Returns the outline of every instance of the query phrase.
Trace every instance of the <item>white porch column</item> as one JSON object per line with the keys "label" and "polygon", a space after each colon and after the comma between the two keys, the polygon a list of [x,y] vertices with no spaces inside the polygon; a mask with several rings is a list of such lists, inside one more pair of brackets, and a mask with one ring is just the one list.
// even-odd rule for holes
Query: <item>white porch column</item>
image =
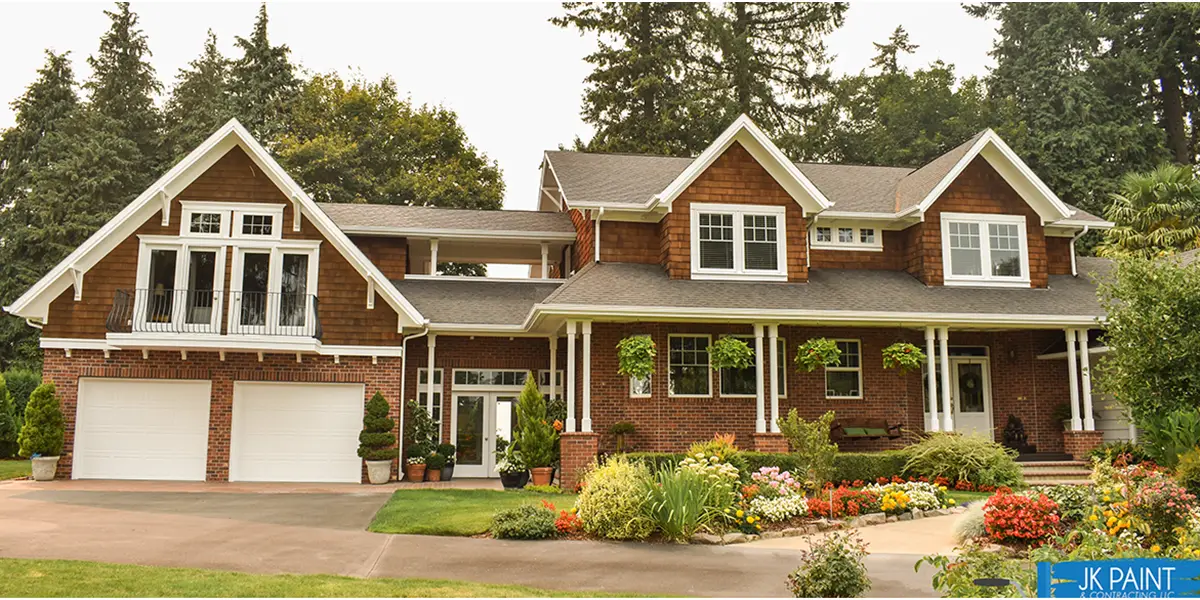
{"label": "white porch column", "polygon": [[541,245],[541,279],[548,279],[548,256],[549,248],[547,243],[543,242]]}
{"label": "white porch column", "polygon": [[583,343],[582,365],[583,369],[582,379],[583,395],[581,431],[589,434],[592,430],[592,422],[590,414],[591,387],[590,380],[591,354],[590,349],[591,345],[592,321],[585,321],[582,323]]}
{"label": "white porch column", "polygon": [[764,378],[763,326],[760,324],[754,324],[755,346],[756,392],[756,414],[755,429],[756,433],[766,433]]}
{"label": "white porch column", "polygon": [[430,239],[430,246],[431,257],[430,268],[430,275],[437,275],[438,271],[437,267],[438,261],[439,239]]}
{"label": "white porch column", "polygon": [[431,416],[433,412],[433,401],[435,390],[434,382],[435,378],[435,369],[434,371],[436,341],[437,335],[433,333],[427,334],[427,384],[426,391],[427,395],[426,402],[426,407]]}
{"label": "white porch column", "polygon": [[950,385],[950,366],[948,346],[948,327],[942,327],[940,330],[940,346],[939,346],[942,370],[941,374],[942,390],[941,399],[943,411],[943,431],[954,431],[953,413],[952,408]]}
{"label": "white porch column", "polygon": [[553,399],[559,397],[560,390],[556,376],[556,366],[558,339],[557,331],[549,337],[549,349],[550,355],[549,359],[550,381],[550,398]]}
{"label": "white porch column", "polygon": [[576,321],[567,321],[566,325],[567,337],[567,400],[567,413],[564,431],[569,432],[575,432],[575,401],[576,395],[575,388],[576,366]]}
{"label": "white porch column", "polygon": [[938,411],[937,360],[937,355],[935,342],[936,336],[936,329],[932,326],[927,326],[925,331],[927,364],[927,406],[930,417],[930,430],[935,432],[940,430]]}
{"label": "white porch column", "polygon": [[1082,425],[1079,402],[1078,362],[1076,348],[1076,337],[1074,329],[1066,329],[1065,332],[1067,347],[1067,356],[1069,376],[1071,419],[1071,431],[1082,431]]}
{"label": "white porch column", "polygon": [[780,433],[780,428],[778,422],[780,417],[779,410],[779,400],[780,394],[778,372],[778,325],[768,325],[768,339],[769,347],[768,351],[770,359],[770,404],[771,408],[770,427],[771,432],[776,433]]}
{"label": "white porch column", "polygon": [[1088,329],[1078,329],[1075,334],[1080,348],[1079,350],[1081,381],[1083,404],[1083,421],[1084,431],[1095,431],[1095,424],[1092,400],[1090,369],[1090,361],[1088,345]]}

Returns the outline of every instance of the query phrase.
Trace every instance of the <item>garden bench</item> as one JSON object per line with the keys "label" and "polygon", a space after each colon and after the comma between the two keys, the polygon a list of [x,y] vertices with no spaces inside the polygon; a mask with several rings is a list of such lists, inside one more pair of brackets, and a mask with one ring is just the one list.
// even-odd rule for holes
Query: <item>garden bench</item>
{"label": "garden bench", "polygon": [[890,424],[885,419],[862,419],[856,420],[836,421],[832,424],[830,434],[833,441],[841,439],[896,439],[902,436],[900,423]]}

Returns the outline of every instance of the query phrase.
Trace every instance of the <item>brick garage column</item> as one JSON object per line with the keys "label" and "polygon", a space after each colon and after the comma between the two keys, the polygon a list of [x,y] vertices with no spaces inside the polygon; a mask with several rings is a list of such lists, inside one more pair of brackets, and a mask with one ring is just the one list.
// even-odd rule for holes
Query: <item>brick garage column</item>
{"label": "brick garage column", "polygon": [[598,452],[599,434],[590,432],[563,432],[561,436],[561,456],[559,477],[561,486],[565,491],[573,491],[582,478],[587,469],[596,459]]}
{"label": "brick garage column", "polygon": [[1086,461],[1091,450],[1098,447],[1103,444],[1104,431],[1072,431],[1068,430],[1063,432],[1064,440],[1064,450],[1076,460]]}
{"label": "brick garage column", "polygon": [[786,439],[782,433],[772,433],[756,433],[752,434],[752,438],[755,451],[759,452],[778,453],[788,453],[788,444]]}

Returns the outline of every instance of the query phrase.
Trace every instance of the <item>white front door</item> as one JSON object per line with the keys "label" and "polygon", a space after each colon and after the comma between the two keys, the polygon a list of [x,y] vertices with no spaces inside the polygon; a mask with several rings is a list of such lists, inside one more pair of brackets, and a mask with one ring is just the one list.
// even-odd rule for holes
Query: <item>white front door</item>
{"label": "white front door", "polygon": [[988,360],[973,357],[951,359],[951,391],[954,402],[954,426],[956,431],[963,433],[977,433],[989,438],[993,438],[993,431],[989,365]]}
{"label": "white front door", "polygon": [[452,442],[457,448],[455,477],[498,477],[496,447],[502,440],[506,443],[511,442],[516,423],[516,396],[509,393],[478,392],[455,394],[451,428]]}

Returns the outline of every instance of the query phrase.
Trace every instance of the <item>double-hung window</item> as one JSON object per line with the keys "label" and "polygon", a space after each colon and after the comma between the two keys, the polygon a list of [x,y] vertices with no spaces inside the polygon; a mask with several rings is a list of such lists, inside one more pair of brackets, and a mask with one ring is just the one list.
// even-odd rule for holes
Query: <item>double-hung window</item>
{"label": "double-hung window", "polygon": [[944,278],[946,285],[1006,285],[1025,286],[1030,283],[1026,227],[1026,217],[1017,215],[1004,215],[941,213]]}
{"label": "double-hung window", "polygon": [[[434,370],[434,385],[432,407],[430,415],[436,426],[436,441],[440,444],[442,440],[442,392],[443,370],[439,368]],[[423,408],[430,406],[428,402],[428,370],[424,368],[418,368],[418,405]]]}
{"label": "double-hung window", "polygon": [[831,367],[825,367],[826,381],[826,398],[849,398],[853,399],[862,398],[861,345],[858,340],[836,340],[836,344],[840,352],[839,365]]}
{"label": "double-hung window", "polygon": [[692,203],[690,207],[691,215],[691,261],[693,278],[702,279],[736,278],[743,279],[786,280],[786,255],[785,208],[780,206],[732,205]]}
{"label": "double-hung window", "polygon": [[[720,392],[722,396],[734,397],[741,396],[757,396],[757,358],[755,337],[749,336],[733,336],[743,341],[750,347],[752,353],[751,364],[747,368],[741,369],[724,368],[720,370]],[[779,396],[783,398],[787,397],[786,386],[787,358],[786,353],[786,344],[784,338],[777,338],[777,362],[774,375],[777,379]],[[769,338],[764,338],[764,352],[768,353],[762,360],[769,361]],[[769,370],[769,363],[764,361],[764,367]],[[769,389],[763,391],[769,394]]]}
{"label": "double-hung window", "polygon": [[670,396],[711,397],[711,377],[708,348],[712,338],[707,335],[670,335],[669,340],[669,353],[668,390]]}

